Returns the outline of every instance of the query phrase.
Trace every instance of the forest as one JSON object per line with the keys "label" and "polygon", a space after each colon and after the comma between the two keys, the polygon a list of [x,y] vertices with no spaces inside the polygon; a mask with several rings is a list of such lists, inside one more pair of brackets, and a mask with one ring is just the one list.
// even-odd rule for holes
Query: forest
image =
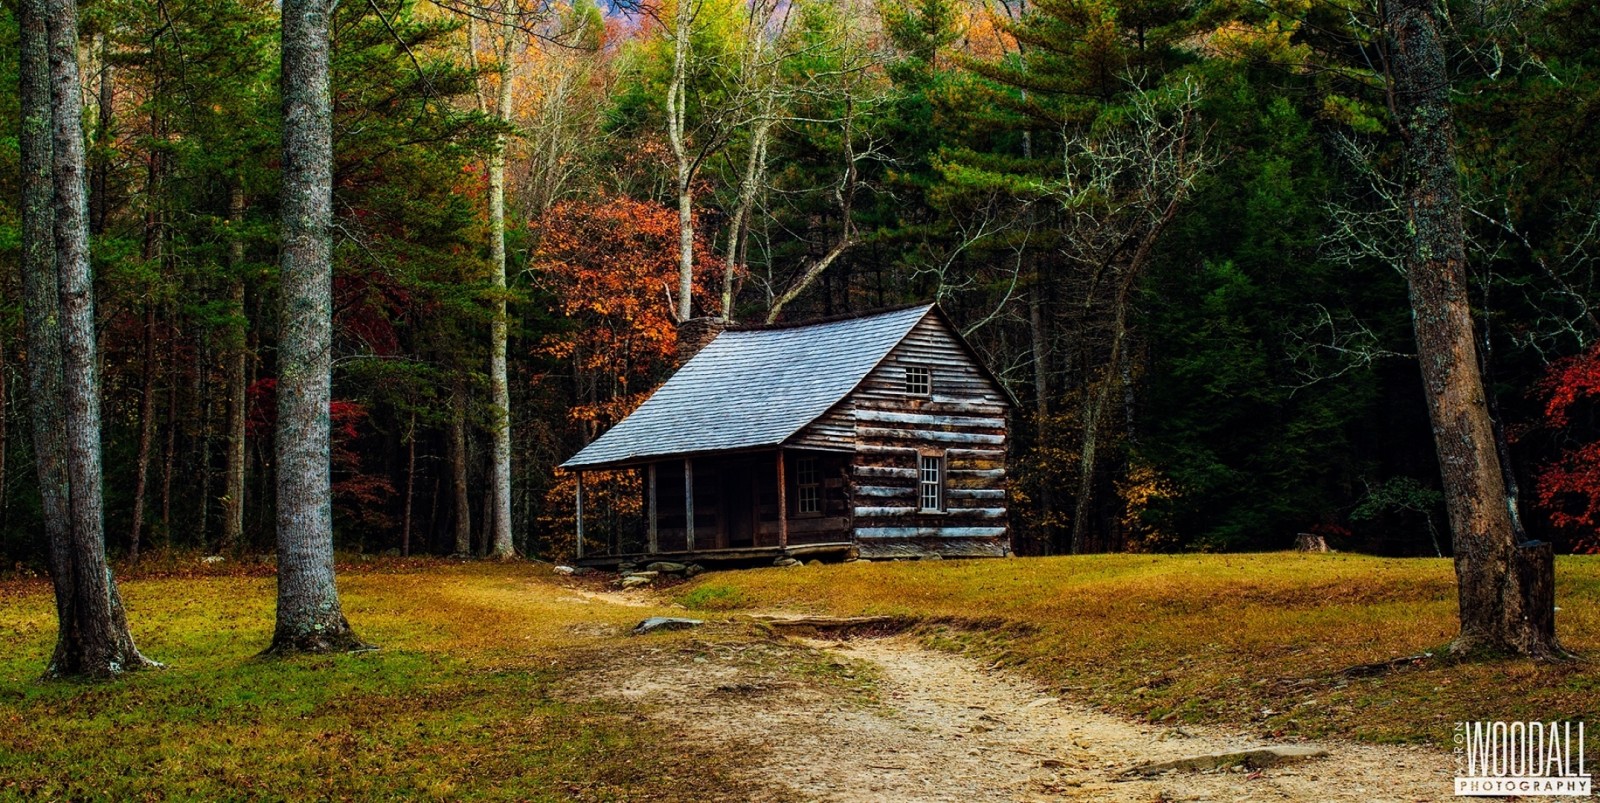
{"label": "forest", "polygon": [[[750,323],[795,320],[936,300],[1022,404],[1012,420],[1012,531],[1021,554],[1287,549],[1301,532],[1322,535],[1338,549],[1396,556],[1451,554],[1450,527],[1404,270],[1413,229],[1403,179],[1413,134],[1398,120],[1394,44],[1379,4],[1363,0],[659,0],[344,0],[328,17],[331,118],[331,492],[335,547],[346,552],[560,557],[571,554],[574,482],[555,467],[640,403],[672,369],[676,323],[700,315]],[[234,555],[272,551],[281,459],[273,447],[285,361],[283,253],[298,236],[286,228],[286,86],[279,4],[268,0],[83,0],[78,28],[94,366],[98,371],[106,549],[129,559],[168,549]],[[1448,102],[1459,178],[1472,330],[1518,533],[1575,553],[1600,551],[1600,294],[1592,259],[1600,243],[1599,8],[1583,0],[1454,0],[1441,6]],[[0,12],[0,327],[0,554],[7,567],[43,568],[49,548],[32,429],[25,305],[25,144],[23,0]]]}

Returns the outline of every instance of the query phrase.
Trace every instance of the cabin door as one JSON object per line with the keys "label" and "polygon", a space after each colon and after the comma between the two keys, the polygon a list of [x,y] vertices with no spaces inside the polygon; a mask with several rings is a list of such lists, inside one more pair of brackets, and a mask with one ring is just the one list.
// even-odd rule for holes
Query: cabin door
{"label": "cabin door", "polygon": [[721,496],[723,507],[723,520],[725,524],[725,546],[730,548],[749,547],[754,546],[756,506],[753,491],[753,478],[756,466],[747,461],[728,465],[722,476]]}

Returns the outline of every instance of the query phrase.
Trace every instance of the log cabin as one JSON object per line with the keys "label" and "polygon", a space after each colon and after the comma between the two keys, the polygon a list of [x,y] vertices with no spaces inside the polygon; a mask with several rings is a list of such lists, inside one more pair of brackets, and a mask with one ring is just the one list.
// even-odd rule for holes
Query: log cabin
{"label": "log cabin", "polygon": [[[860,556],[869,559],[1003,556],[1010,552],[1006,484],[1008,415],[1016,402],[935,303],[800,324],[724,325],[718,319],[696,318],[679,330],[679,369],[636,410],[561,465],[577,475],[577,537],[579,563],[598,566],[646,559],[697,560]],[[585,521],[585,476],[595,472],[631,474],[629,517],[592,510]]]}

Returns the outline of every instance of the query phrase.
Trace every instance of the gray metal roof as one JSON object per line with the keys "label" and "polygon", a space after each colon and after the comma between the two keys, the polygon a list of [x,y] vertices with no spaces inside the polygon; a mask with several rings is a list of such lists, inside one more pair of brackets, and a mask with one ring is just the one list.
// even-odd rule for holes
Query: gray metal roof
{"label": "gray metal roof", "polygon": [[590,467],[675,455],[779,446],[846,396],[865,378],[934,306],[922,305],[880,314],[809,325],[765,329],[724,331],[694,356],[634,412],[563,464],[563,468]]}

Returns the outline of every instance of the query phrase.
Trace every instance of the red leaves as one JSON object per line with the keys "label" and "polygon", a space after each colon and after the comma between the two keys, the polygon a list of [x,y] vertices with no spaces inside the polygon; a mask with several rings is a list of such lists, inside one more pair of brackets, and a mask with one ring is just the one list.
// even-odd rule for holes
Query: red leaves
{"label": "red leaves", "polygon": [[[357,444],[361,435],[360,428],[369,418],[369,412],[364,405],[353,401],[334,399],[329,404],[330,432],[330,465],[333,477],[331,490],[335,505],[342,515],[371,526],[386,527],[392,524],[384,511],[395,492],[391,481],[385,476],[363,472]],[[247,434],[253,439],[262,438],[271,440],[276,426],[276,378],[265,378],[255,382],[247,390]]]}
{"label": "red leaves", "polygon": [[1536,504],[1547,513],[1552,524],[1572,537],[1572,551],[1583,553],[1600,553],[1600,453],[1600,443],[1592,426],[1580,427],[1574,424],[1575,414],[1587,407],[1585,403],[1600,400],[1600,343],[1580,355],[1566,358],[1552,364],[1536,389],[1546,397],[1544,408],[1545,426],[1552,430],[1566,430],[1567,441],[1589,439],[1562,452],[1553,460],[1540,468],[1535,478]]}

